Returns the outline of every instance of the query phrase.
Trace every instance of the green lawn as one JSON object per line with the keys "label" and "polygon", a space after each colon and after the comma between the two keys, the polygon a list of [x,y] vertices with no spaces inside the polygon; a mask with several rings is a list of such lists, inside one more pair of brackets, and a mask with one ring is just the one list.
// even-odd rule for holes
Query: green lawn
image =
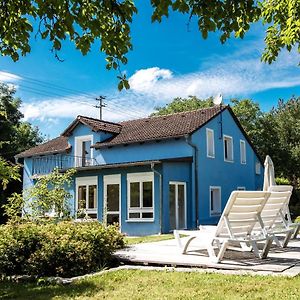
{"label": "green lawn", "polygon": [[150,242],[154,242],[166,240],[173,239],[174,237],[174,235],[172,234],[162,234],[160,235],[154,235],[139,237],[125,237],[125,240],[128,246],[129,245],[143,243]]}
{"label": "green lawn", "polygon": [[290,278],[283,277],[243,276],[174,272],[169,272],[130,270],[119,270],[119,271],[107,273],[74,283],[68,286],[49,286],[41,287],[34,284],[21,284],[0,282],[0,299],[28,299],[32,300],[41,299],[45,300],[50,299],[142,299],[252,299],[300,299],[300,277]]}

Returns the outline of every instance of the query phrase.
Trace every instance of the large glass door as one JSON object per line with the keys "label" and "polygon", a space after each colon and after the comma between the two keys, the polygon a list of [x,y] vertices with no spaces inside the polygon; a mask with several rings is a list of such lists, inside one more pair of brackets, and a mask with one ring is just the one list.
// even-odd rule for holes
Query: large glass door
{"label": "large glass door", "polygon": [[111,224],[118,223],[120,227],[120,210],[121,188],[120,190],[121,184],[121,176],[119,175],[107,175],[105,176],[104,177],[104,210],[103,217],[107,224]]}
{"label": "large glass door", "polygon": [[170,228],[171,230],[176,229],[182,229],[186,228],[186,183],[184,182],[170,182],[169,185],[169,218]]}

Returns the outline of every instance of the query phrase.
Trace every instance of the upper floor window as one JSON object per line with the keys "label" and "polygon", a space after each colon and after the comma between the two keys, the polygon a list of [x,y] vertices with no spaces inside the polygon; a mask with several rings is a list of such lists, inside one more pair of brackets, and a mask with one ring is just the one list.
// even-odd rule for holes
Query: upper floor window
{"label": "upper floor window", "polygon": [[256,175],[260,175],[261,173],[261,166],[259,162],[256,162],[255,168],[256,174]]}
{"label": "upper floor window", "polygon": [[75,167],[81,167],[93,165],[92,164],[93,159],[92,154],[92,150],[91,146],[93,141],[93,137],[92,135],[89,135],[85,136],[81,136],[75,137],[75,164],[74,162]]}
{"label": "upper floor window", "polygon": [[214,187],[210,186],[210,215],[220,215],[221,213],[221,187]]}
{"label": "upper floor window", "polygon": [[213,158],[215,157],[215,153],[214,136],[214,130],[207,128],[206,131],[206,135],[207,151],[207,157]]}
{"label": "upper floor window", "polygon": [[148,221],[153,221],[154,217],[154,187],[153,189],[154,181],[154,176],[152,172],[147,173],[135,173],[127,175],[128,193],[127,201],[128,203],[128,220],[143,221],[143,220]]}
{"label": "upper floor window", "polygon": [[246,144],[244,140],[240,140],[240,158],[241,164],[246,164]]}
{"label": "upper floor window", "polygon": [[229,162],[233,162],[234,158],[233,153],[233,138],[230,136],[225,135],[223,136],[224,154],[224,160]]}

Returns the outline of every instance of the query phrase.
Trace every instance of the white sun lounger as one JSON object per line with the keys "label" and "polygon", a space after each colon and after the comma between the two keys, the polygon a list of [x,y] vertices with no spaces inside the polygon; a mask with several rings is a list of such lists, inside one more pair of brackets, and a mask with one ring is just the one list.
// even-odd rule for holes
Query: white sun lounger
{"label": "white sun lounger", "polygon": [[[227,248],[232,244],[237,244],[241,245],[243,250],[243,245],[250,245],[255,254],[260,258],[266,258],[272,243],[273,237],[268,235],[264,230],[264,226],[260,216],[260,214],[271,193],[270,192],[252,191],[234,191],[231,194],[224,210],[216,227],[208,226],[207,229],[201,229],[197,231],[179,230],[174,230],[174,235],[181,252],[185,254],[192,240],[196,238],[200,240],[207,250],[211,261],[216,262],[216,263],[221,261]],[[252,232],[254,227],[257,222],[260,224],[261,228],[260,234],[253,235]],[[264,246],[262,251],[258,251],[257,242],[264,242]],[[216,245],[219,249],[217,256],[215,253],[214,246]],[[180,238],[180,234],[189,236],[186,238]]]}
{"label": "white sun lounger", "polygon": [[[293,233],[294,229],[288,226],[284,219],[284,214],[283,212],[287,206],[291,195],[291,191],[279,192],[272,191],[261,213],[261,218],[264,225],[264,229],[267,234],[272,235],[275,242],[277,246],[282,247],[286,247]],[[261,228],[258,221],[255,226],[253,231],[259,232]],[[282,234],[286,234],[283,242],[279,242],[278,236]]]}
{"label": "white sun lounger", "polygon": [[[296,239],[300,229],[300,223],[295,223],[292,221],[290,212],[289,207],[289,200],[286,204],[285,208],[283,210],[283,217],[281,214],[279,219],[278,217],[277,223],[280,222],[287,228],[292,228],[293,230],[293,232],[291,236],[291,239]],[[293,190],[293,186],[289,185],[277,185],[269,187],[269,191],[280,192],[291,192],[291,194]]]}

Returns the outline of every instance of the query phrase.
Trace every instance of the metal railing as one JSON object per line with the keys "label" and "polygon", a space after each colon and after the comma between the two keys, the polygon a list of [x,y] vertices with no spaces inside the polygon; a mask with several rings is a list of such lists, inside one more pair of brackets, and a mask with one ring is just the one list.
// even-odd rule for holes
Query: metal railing
{"label": "metal railing", "polygon": [[33,158],[32,167],[32,175],[39,175],[48,174],[52,172],[55,168],[62,169],[66,169],[79,167],[83,167],[94,166],[98,164],[96,160],[93,158],[77,156],[69,155],[62,155],[58,154],[56,155],[52,155],[39,157],[35,157]]}

